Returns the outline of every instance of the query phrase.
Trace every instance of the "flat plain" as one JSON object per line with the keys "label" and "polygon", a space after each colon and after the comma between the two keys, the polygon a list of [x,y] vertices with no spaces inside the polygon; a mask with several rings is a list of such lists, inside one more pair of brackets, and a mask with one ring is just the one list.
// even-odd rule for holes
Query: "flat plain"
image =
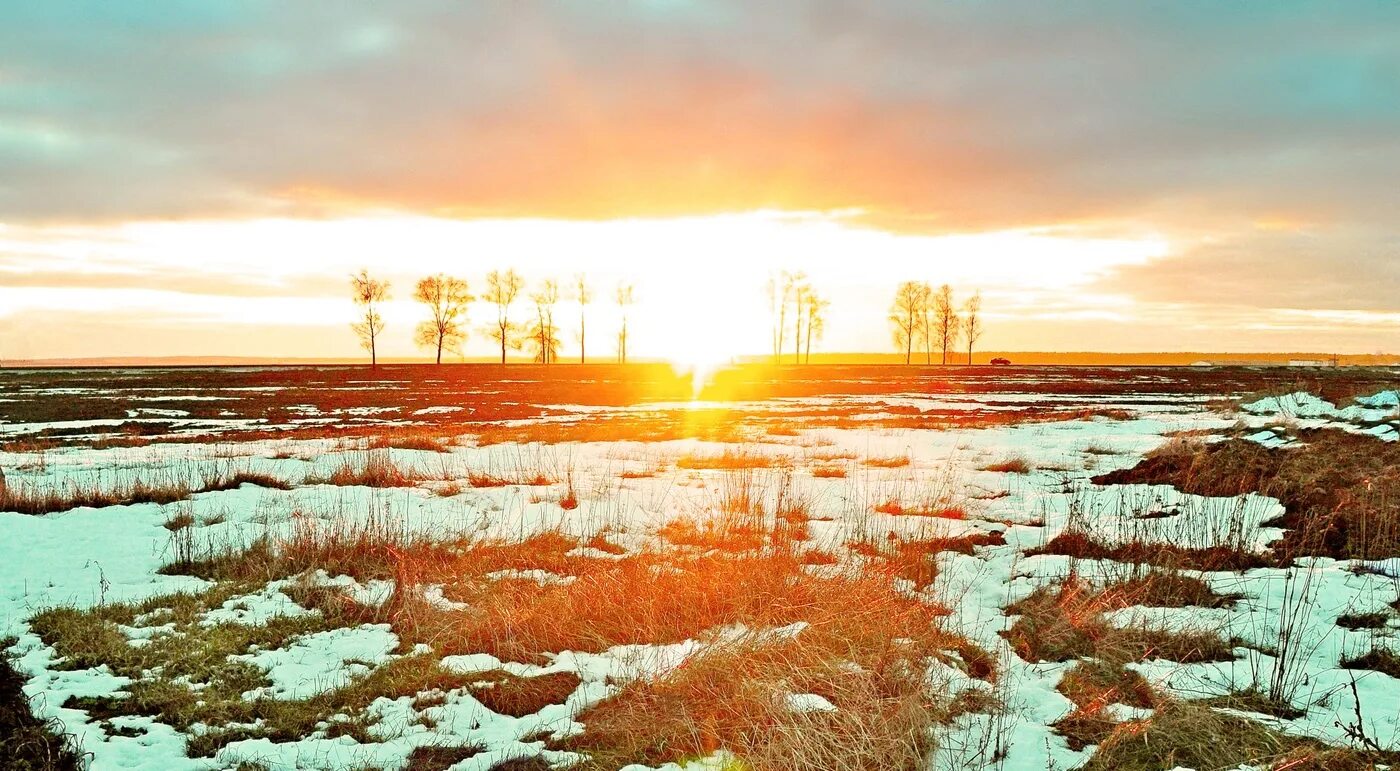
{"label": "flat plain", "polygon": [[8,370],[0,384],[0,633],[7,662],[0,678],[0,720],[11,732],[0,750],[37,768],[344,768],[479,769],[1366,768],[1395,763],[1400,746],[1400,398],[1393,369],[743,366],[697,376],[662,366],[445,366]]}

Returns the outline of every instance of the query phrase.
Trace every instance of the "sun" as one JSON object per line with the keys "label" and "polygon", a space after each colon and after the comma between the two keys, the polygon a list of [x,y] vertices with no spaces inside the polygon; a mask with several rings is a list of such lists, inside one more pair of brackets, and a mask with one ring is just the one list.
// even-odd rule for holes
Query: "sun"
{"label": "sun", "polygon": [[714,373],[734,363],[735,359],[727,346],[716,345],[709,347],[693,347],[667,359],[678,373],[689,374],[692,382],[692,400],[697,398]]}

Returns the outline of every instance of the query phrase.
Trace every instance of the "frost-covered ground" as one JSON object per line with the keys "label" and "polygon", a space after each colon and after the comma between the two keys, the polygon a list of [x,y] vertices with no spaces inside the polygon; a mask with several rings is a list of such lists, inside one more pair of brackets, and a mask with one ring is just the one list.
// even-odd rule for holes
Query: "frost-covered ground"
{"label": "frost-covered ground", "polygon": [[[1075,708],[1056,686],[1075,662],[1024,662],[1002,635],[1016,620],[1005,608],[1071,572],[1106,581],[1123,572],[1117,563],[1050,554],[1027,556],[1076,521],[1109,540],[1126,536],[1176,544],[1239,536],[1260,551],[1281,532],[1269,524],[1283,508],[1266,496],[1202,497],[1160,485],[1094,485],[1090,477],[1129,467],[1179,434],[1212,438],[1235,432],[1285,452],[1300,428],[1339,427],[1388,443],[1398,438],[1396,392],[1380,391],[1343,409],[1307,393],[1256,399],[1235,412],[1220,410],[1210,396],[1183,392],[1086,394],[1019,391],[1013,381],[992,392],[819,395],[717,403],[781,419],[784,412],[845,408],[843,425],[752,435],[742,444],[697,440],[474,444],[469,435],[444,450],[366,449],[362,439],[290,438],[7,451],[0,458],[9,490],[113,487],[149,479],[196,480],[236,470],[292,482],[286,491],[249,483],[176,501],[73,508],[40,515],[0,512],[0,638],[8,637],[35,714],[59,719],[92,758],[92,768],[301,768],[404,767],[416,746],[474,747],[454,768],[489,769],[504,761],[537,756],[562,768],[581,756],[549,747],[540,737],[578,731],[578,717],[628,682],[672,672],[715,639],[618,646],[602,652],[554,651],[548,663],[503,661],[484,653],[445,656],[440,665],[452,672],[574,673],[579,685],[568,697],[524,717],[494,713],[465,689],[375,700],[369,741],[319,727],[296,739],[252,738],[228,743],[210,757],[188,757],[189,732],[176,731],[159,715],[126,715],[104,720],[83,709],[81,698],[122,695],[132,682],[103,666],[74,668],[30,627],[36,613],[57,607],[89,609],[211,589],[210,580],[159,572],[188,549],[236,550],[264,539],[291,539],[310,519],[339,527],[375,520],[428,539],[463,534],[508,541],[551,530],[580,536],[603,532],[629,552],[653,548],[663,526],[678,519],[705,520],[731,488],[735,472],[703,461],[736,453],[773,458],[756,469],[758,494],[772,509],[781,484],[798,489],[810,508],[808,545],[838,555],[834,571],[861,558],[852,546],[896,538],[1000,534],[971,553],[940,553],[933,595],[951,611],[946,627],[992,653],[999,669],[995,683],[943,671],[940,689],[985,691],[1002,703],[998,709],[966,712],[939,730],[930,768],[1071,768],[1091,758],[1095,745],[1073,750],[1054,725]],[[1130,607],[1113,611],[1115,623],[1212,630],[1234,644],[1234,661],[1190,664],[1154,659],[1129,664],[1162,691],[1193,699],[1269,686],[1283,655],[1294,716],[1247,715],[1284,731],[1342,746],[1357,743],[1356,724],[1383,749],[1400,749],[1400,681],[1380,672],[1339,667],[1340,660],[1392,644],[1400,567],[1394,559],[1366,562],[1308,557],[1292,566],[1194,574],[1240,601],[1223,608]],[[405,649],[389,624],[364,624],[292,634],[277,647],[250,649],[227,658],[260,670],[264,683],[242,694],[248,700],[308,700],[362,680],[394,661],[432,650]],[[320,615],[289,596],[291,579],[279,579],[200,611],[197,626],[262,626]],[[1012,413],[1013,419],[936,430],[860,426],[890,409],[914,413]],[[639,404],[558,404],[515,425],[717,405],[660,400]],[[372,459],[419,472],[414,480],[387,488],[334,483],[336,470]],[[395,584],[320,572],[302,578],[372,606],[389,602]],[[184,632],[166,613],[153,612],[116,627],[136,649]],[[174,396],[151,392],[129,418],[180,422],[176,403],[235,398],[190,392]],[[409,405],[391,412],[411,420],[473,410],[469,396],[460,404]],[[885,513],[888,502],[956,506],[957,517]],[[102,425],[102,419],[3,425],[11,433]],[[793,693],[788,703],[795,712],[832,709],[820,694]],[[1339,616],[1387,613],[1381,627],[1343,628]],[[343,407],[330,419],[385,417],[383,406]],[[474,473],[519,483],[542,475],[550,484],[471,485]],[[557,582],[572,578],[531,570],[493,578]],[[1013,416],[1031,408],[1065,410],[1062,416],[1017,422]],[[688,767],[739,768],[721,752]],[[459,604],[429,585],[426,600],[449,609]],[[1129,720],[1151,712],[1120,705],[1109,711]],[[290,412],[298,420],[325,417],[314,407]],[[61,400],[74,391],[49,388],[43,398]],[[581,546],[579,554],[600,560],[610,556]],[[756,632],[801,635],[801,627]]]}

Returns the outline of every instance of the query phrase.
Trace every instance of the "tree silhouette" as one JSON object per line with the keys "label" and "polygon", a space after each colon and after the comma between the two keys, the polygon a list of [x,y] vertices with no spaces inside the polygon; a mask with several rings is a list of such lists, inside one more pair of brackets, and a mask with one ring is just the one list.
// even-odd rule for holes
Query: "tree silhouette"
{"label": "tree silhouette", "polygon": [[771,330],[771,348],[774,365],[780,363],[783,341],[785,334],[785,321],[783,317],[786,305],[783,295],[783,288],[782,281],[777,274],[770,273],[765,285],[772,325]]}
{"label": "tree silhouette", "polygon": [[952,291],[949,285],[943,284],[933,297],[934,331],[942,350],[942,364],[947,365],[950,351],[956,347],[960,330],[960,326]]}
{"label": "tree silhouette", "polygon": [[518,336],[519,326],[510,319],[510,308],[523,287],[523,280],[517,272],[511,269],[504,272],[492,271],[486,277],[487,289],[485,299],[495,305],[497,313],[496,323],[489,330],[490,337],[499,343],[501,354],[501,363],[505,365],[507,348],[519,348],[521,344]]}
{"label": "tree silhouette", "polygon": [[579,322],[580,364],[586,363],[586,309],[592,298],[592,289],[587,285],[586,276],[582,273],[575,275],[574,288],[574,296],[579,305],[580,317]]}
{"label": "tree silhouette", "polygon": [[536,348],[535,361],[544,364],[556,363],[559,346],[559,341],[554,322],[554,307],[558,303],[560,294],[558,282],[553,279],[547,279],[542,282],[539,290],[531,294],[530,298],[535,305],[536,317],[528,333],[530,341]]}
{"label": "tree silhouette", "polygon": [[984,331],[980,317],[981,297],[979,292],[966,302],[961,321],[962,333],[967,343],[968,357],[968,364],[972,365],[973,347]]}
{"label": "tree silhouette", "polygon": [[793,304],[794,330],[794,364],[800,364],[802,357],[805,321],[805,307],[808,295],[813,291],[811,285],[807,282],[805,273],[798,272],[788,276],[788,289],[787,294]]}
{"label": "tree silhouette", "polygon": [[629,337],[628,322],[629,315],[628,310],[634,301],[634,287],[630,284],[620,282],[616,288],[614,297],[619,309],[620,317],[620,326],[617,338],[617,353],[619,363],[626,363]]}
{"label": "tree silhouette", "polygon": [[893,339],[897,348],[903,350],[906,364],[912,363],[914,341],[920,330],[923,307],[926,302],[927,294],[920,283],[915,281],[905,281],[898,286],[889,314],[889,320],[892,326]]}
{"label": "tree silhouette", "polygon": [[918,337],[922,341],[925,352],[926,365],[931,363],[932,336],[931,332],[933,328],[930,317],[932,290],[928,282],[922,282],[919,286],[920,297],[918,303],[919,308],[918,319]]}
{"label": "tree silhouette", "polygon": [[361,310],[362,314],[359,321],[352,323],[352,328],[360,339],[361,344],[371,355],[372,367],[377,367],[377,338],[384,328],[384,323],[378,311],[378,305],[388,299],[389,282],[372,278],[365,268],[358,273],[351,276],[352,296],[353,301]]}
{"label": "tree silhouette", "polygon": [[803,300],[802,310],[805,316],[805,334],[806,342],[805,363],[810,363],[811,344],[815,337],[819,341],[824,333],[825,321],[825,310],[829,306],[829,302],[821,297],[814,289],[808,287]]}
{"label": "tree silhouette", "polygon": [[441,365],[443,350],[458,351],[467,334],[465,326],[468,305],[474,298],[469,294],[467,282],[458,278],[438,274],[423,278],[416,285],[414,299],[428,307],[430,318],[420,323],[415,331],[415,341],[420,347],[435,348],[437,364]]}

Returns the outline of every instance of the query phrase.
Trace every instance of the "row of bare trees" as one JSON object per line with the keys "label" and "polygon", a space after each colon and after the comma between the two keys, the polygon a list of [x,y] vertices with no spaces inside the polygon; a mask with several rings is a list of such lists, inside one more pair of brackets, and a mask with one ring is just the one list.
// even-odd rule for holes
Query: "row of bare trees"
{"label": "row of bare trees", "polygon": [[[980,292],[958,305],[949,284],[934,289],[928,282],[906,281],[898,286],[889,316],[895,345],[904,354],[905,364],[912,363],[921,349],[927,365],[933,363],[935,350],[945,366],[961,341],[966,344],[967,363],[972,363],[973,349],[983,332]],[[499,346],[502,364],[506,362],[508,351],[532,347],[536,363],[557,363],[562,344],[555,312],[564,295],[558,279],[543,279],[526,297],[533,309],[529,322],[518,321],[512,313],[526,289],[526,281],[513,269],[491,271],[485,278],[486,292],[480,299],[494,307],[495,320],[485,325],[485,334]],[[810,283],[803,272],[783,272],[770,276],[766,286],[772,320],[771,338],[773,362],[783,363],[788,339],[792,341],[792,364],[810,363],[812,343],[823,338],[829,302]],[[464,279],[437,273],[419,280],[413,298],[427,308],[427,317],[415,330],[415,343],[434,352],[439,365],[444,352],[459,352],[466,339],[469,307],[476,300]],[[377,341],[385,326],[378,309],[389,297],[389,283],[362,270],[352,277],[353,298],[361,312],[353,327],[373,364],[377,364]],[[582,273],[573,278],[569,294],[580,310],[577,330],[580,363],[587,362],[587,312],[595,292]],[[614,293],[620,321],[616,337],[617,362],[628,361],[629,311],[634,302],[634,286],[620,282]]]}
{"label": "row of bare trees", "polygon": [[793,343],[793,363],[798,364],[810,361],[811,346],[814,339],[819,341],[824,334],[829,301],[820,295],[808,281],[804,272],[782,272],[769,277],[766,287],[772,321],[772,355],[774,363],[782,363],[787,335],[791,332]]}
{"label": "row of bare trees", "polygon": [[973,348],[983,333],[980,293],[975,294],[959,308],[955,302],[951,287],[945,284],[936,289],[926,282],[904,281],[897,289],[889,316],[895,345],[904,355],[906,364],[912,363],[919,348],[925,355],[925,364],[932,364],[934,351],[941,352],[941,364],[948,365],[950,353],[955,351],[960,341],[966,341],[967,364],[972,364]]}
{"label": "row of bare trees", "polygon": [[[560,331],[555,319],[555,311],[563,296],[558,279],[544,279],[527,295],[533,309],[531,321],[522,324],[512,313],[526,287],[526,281],[513,269],[491,271],[485,278],[486,291],[480,299],[495,307],[495,319],[484,327],[485,334],[500,347],[501,363],[505,364],[508,351],[532,347],[535,361],[548,364],[557,362],[561,346]],[[415,344],[435,352],[435,361],[441,365],[443,352],[460,352],[468,334],[468,313],[471,303],[478,299],[471,294],[466,279],[436,273],[417,281],[413,297],[427,309],[427,318],[415,328]],[[352,326],[366,351],[370,353],[372,366],[377,365],[377,341],[386,326],[378,308],[389,299],[390,282],[372,277],[366,269],[351,277],[352,297],[361,314]],[[579,305],[579,362],[587,362],[586,321],[588,307],[593,300],[594,292],[585,275],[577,274],[571,284],[571,298]],[[626,363],[627,353],[629,307],[635,302],[632,284],[619,283],[613,296],[621,315],[616,339],[617,361]]]}

